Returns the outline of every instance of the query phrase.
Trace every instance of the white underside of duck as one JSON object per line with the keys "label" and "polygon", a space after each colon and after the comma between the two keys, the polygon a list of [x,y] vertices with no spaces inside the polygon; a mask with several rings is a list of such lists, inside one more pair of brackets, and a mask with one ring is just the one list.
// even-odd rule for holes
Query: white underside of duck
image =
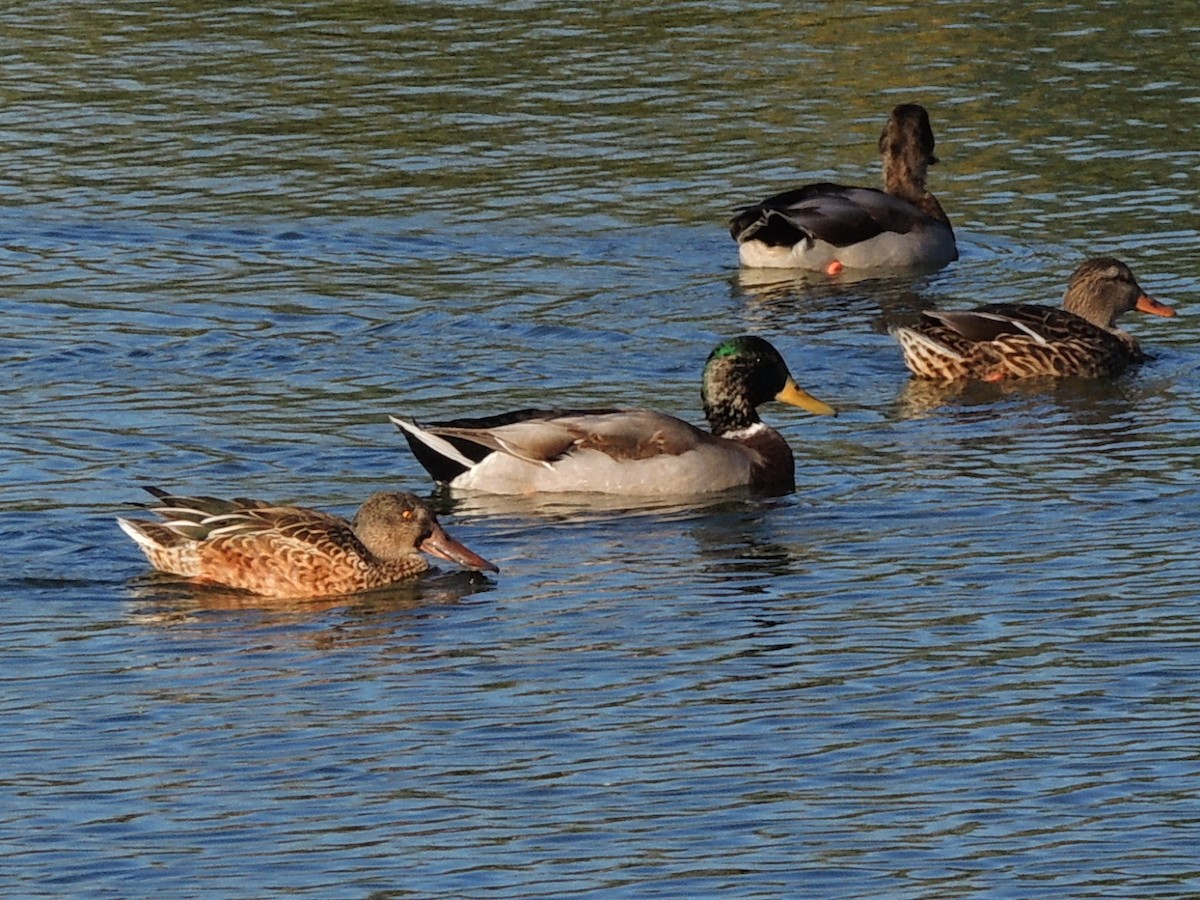
{"label": "white underside of duck", "polygon": [[644,496],[680,495],[712,492],[747,486],[752,475],[749,455],[731,452],[720,446],[704,445],[677,455],[663,455],[635,461],[616,459],[597,449],[578,449],[551,463],[534,463],[496,451],[449,482],[452,488],[499,494],[586,492]]}
{"label": "white underside of duck", "polygon": [[790,268],[827,272],[832,264],[836,263],[847,269],[900,269],[926,267],[939,268],[957,259],[958,255],[953,232],[939,225],[931,225],[903,233],[885,232],[854,244],[840,247],[820,239],[810,238],[790,246],[774,246],[752,239],[739,244],[739,257],[741,265],[752,268]]}

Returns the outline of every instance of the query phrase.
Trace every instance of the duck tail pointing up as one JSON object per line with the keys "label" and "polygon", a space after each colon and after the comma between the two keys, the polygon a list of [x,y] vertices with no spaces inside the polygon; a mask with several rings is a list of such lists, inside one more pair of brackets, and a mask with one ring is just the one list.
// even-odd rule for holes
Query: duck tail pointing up
{"label": "duck tail pointing up", "polygon": [[183,576],[193,577],[199,574],[198,542],[180,533],[163,524],[117,517],[117,522],[120,528],[137,543],[155,569]]}
{"label": "duck tail pointing up", "polygon": [[430,475],[439,483],[449,483],[459,475],[475,466],[478,462],[467,457],[449,440],[425,430],[413,423],[394,416],[388,417],[403,433],[413,454]]}

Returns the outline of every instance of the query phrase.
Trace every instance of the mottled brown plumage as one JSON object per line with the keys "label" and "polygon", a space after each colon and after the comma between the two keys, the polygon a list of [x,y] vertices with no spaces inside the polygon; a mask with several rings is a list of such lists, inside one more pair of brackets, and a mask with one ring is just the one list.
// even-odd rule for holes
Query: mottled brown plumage
{"label": "mottled brown plumage", "polygon": [[154,569],[277,598],[312,598],[343,595],[376,589],[420,574],[430,568],[418,550],[460,563],[468,568],[497,570],[495,566],[453,539],[442,529],[427,506],[412,494],[380,492],[367,499],[351,522],[334,515],[307,508],[273,505],[259,500],[176,496],[155,488],[147,488],[159,501],[149,509],[165,521],[159,522],[118,518],[119,525],[141,547]]}
{"label": "mottled brown plumage", "polygon": [[1008,378],[1077,376],[1091,378],[1114,376],[1145,357],[1133,337],[1116,326],[1117,317],[1133,309],[1156,315],[1173,316],[1175,310],[1144,293],[1127,265],[1111,257],[1086,260],[1071,277],[1061,309],[1029,304],[994,304],[967,311],[925,311],[917,325],[892,329],[909,369],[919,377],[943,381],[972,380],[995,381]]}

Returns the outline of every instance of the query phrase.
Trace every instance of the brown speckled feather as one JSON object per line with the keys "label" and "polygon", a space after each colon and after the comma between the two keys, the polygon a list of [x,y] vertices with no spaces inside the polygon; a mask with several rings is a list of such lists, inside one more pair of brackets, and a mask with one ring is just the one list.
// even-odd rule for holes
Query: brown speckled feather
{"label": "brown speckled feather", "polygon": [[221,536],[202,543],[199,550],[200,569],[199,578],[265,595],[285,597],[341,595],[373,589],[426,571],[429,567],[425,559],[415,554],[398,562],[374,559],[348,528],[331,529],[318,524],[305,526],[295,523],[288,531],[268,531]]}
{"label": "brown speckled feather", "polygon": [[1110,258],[1098,258],[1083,263],[1072,277],[1061,309],[1029,304],[995,304],[964,311],[925,311],[917,324],[892,330],[901,346],[906,365],[916,376],[943,381],[974,379],[993,381],[1007,378],[1050,377],[1112,377],[1145,358],[1135,339],[1114,324],[1121,313],[1134,309],[1170,317],[1175,312],[1143,292],[1126,265]]}
{"label": "brown speckled feather", "polygon": [[120,525],[140,546],[155,569],[278,598],[328,597],[375,589],[426,571],[429,567],[419,549],[477,568],[496,568],[452,539],[443,531],[425,505],[411,495],[384,493],[373,495],[359,511],[353,524],[334,515],[306,508],[270,505],[256,500],[226,501],[215,498],[185,498],[152,490],[161,502],[152,509],[169,520],[163,523],[118,519]]}

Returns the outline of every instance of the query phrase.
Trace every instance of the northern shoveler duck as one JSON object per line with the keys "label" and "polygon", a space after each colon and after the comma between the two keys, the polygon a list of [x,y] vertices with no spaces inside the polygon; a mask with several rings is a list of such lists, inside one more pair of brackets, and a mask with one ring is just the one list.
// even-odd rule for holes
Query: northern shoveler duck
{"label": "northern shoveler duck", "polygon": [[1061,309],[1029,304],[992,304],[968,311],[924,311],[917,325],[891,329],[900,344],[907,367],[918,377],[944,381],[970,380],[997,381],[1007,378],[1054,376],[1106,377],[1119,374],[1127,365],[1142,361],[1143,353],[1133,337],[1115,325],[1118,316],[1133,309],[1155,315],[1173,317],[1176,310],[1145,293],[1126,264],[1112,257],[1087,259],[1071,276]]}
{"label": "northern shoveler duck", "polygon": [[119,526],[139,545],[155,569],[205,582],[232,587],[275,598],[320,598],[373,590],[423,573],[430,567],[419,550],[473,569],[498,571],[497,567],[449,536],[425,504],[410,493],[376,492],[359,509],[353,521],[313,509],[273,505],[259,500],[177,496],[156,488],[147,488],[159,501],[149,507],[163,522],[117,518]]}
{"label": "northern shoveler duck", "polygon": [[423,427],[392,416],[418,460],[438,482],[454,487],[500,494],[523,494],[539,492],[597,492],[636,496],[701,493],[740,487],[779,492],[795,486],[793,453],[782,436],[761,421],[755,408],[772,399],[798,406],[816,414],[835,414],[834,410],[796,386],[781,355],[768,341],[752,336],[741,336],[723,342],[710,353],[702,376],[702,401],[711,434],[670,415],[644,409],[558,410],[528,409],[496,416],[434,423]]}
{"label": "northern shoveler duck", "polygon": [[746,267],[810,269],[837,276],[845,269],[938,269],[959,258],[951,223],[937,199],[926,190],[927,168],[938,161],[934,153],[935,143],[927,111],[917,103],[896,105],[881,135],[878,148],[883,158],[885,190],[818,182],[782,193],[740,210],[730,221],[731,236],[738,242],[740,263]]}

